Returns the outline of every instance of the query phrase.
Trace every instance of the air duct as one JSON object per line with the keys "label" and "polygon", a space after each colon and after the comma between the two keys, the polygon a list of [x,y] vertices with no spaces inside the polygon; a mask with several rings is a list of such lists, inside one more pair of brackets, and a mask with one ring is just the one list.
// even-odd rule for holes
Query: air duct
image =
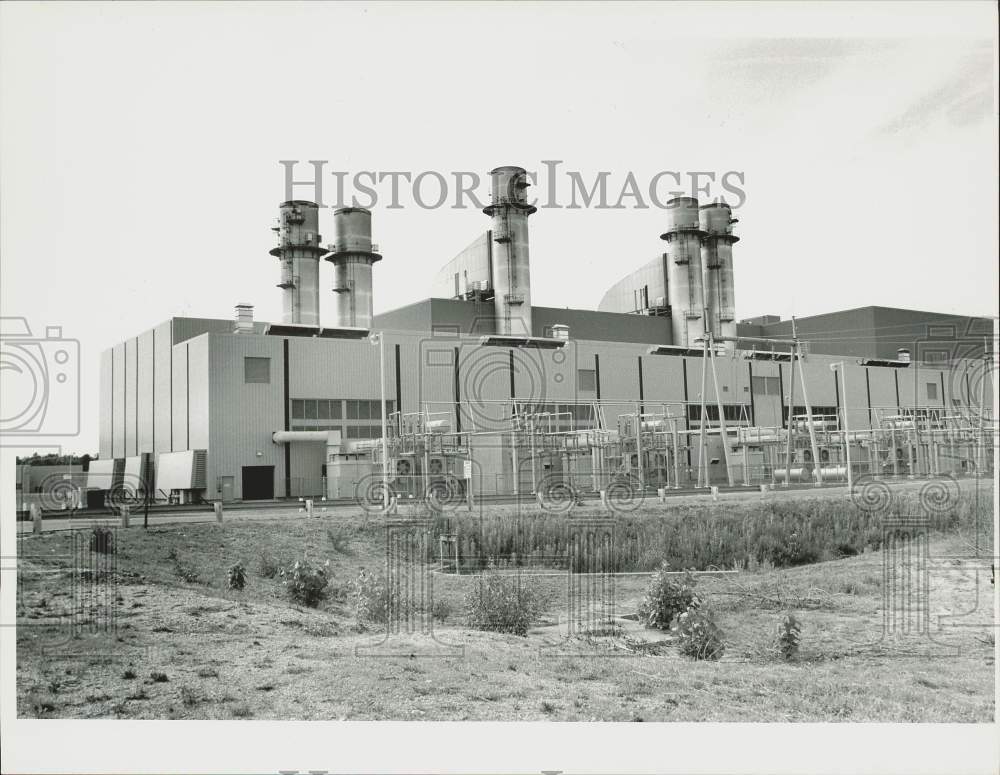
{"label": "air duct", "polygon": [[668,230],[660,237],[668,243],[667,254],[670,273],[668,288],[671,309],[673,336],[673,345],[693,348],[696,341],[702,338],[705,329],[704,320],[705,297],[701,253],[701,238],[704,233],[700,228],[698,199],[690,197],[678,197],[667,201]]}
{"label": "air duct", "polygon": [[377,252],[378,246],[371,242],[371,212],[365,208],[346,207],[335,210],[335,242],[328,246],[330,253],[324,258],[334,265],[335,274],[333,287],[335,326],[371,329],[373,316],[373,298],[372,265],[383,257]]}
{"label": "air duct", "polygon": [[270,254],[279,258],[281,266],[281,280],[277,286],[282,289],[282,322],[288,324],[320,326],[319,291],[319,258],[325,251],[321,246],[321,236],[318,231],[318,204],[302,200],[292,200],[281,203],[278,222],[271,228],[278,234],[279,245],[271,250]]}
{"label": "air duct", "polygon": [[253,306],[245,303],[238,303],[235,307],[235,319],[233,332],[237,334],[252,334],[254,331]]}
{"label": "air duct", "polygon": [[492,217],[492,268],[496,325],[496,333],[503,336],[532,336],[532,327],[528,226],[528,217],[538,209],[528,203],[526,192],[528,185],[525,169],[515,166],[502,166],[491,171],[492,181],[491,204],[482,211]]}

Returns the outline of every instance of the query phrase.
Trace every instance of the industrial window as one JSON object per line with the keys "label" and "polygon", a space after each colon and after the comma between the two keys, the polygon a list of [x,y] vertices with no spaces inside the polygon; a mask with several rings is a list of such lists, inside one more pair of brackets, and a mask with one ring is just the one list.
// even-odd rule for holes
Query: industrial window
{"label": "industrial window", "polygon": [[[814,417],[821,416],[829,416],[836,417],[840,414],[837,406],[812,406],[811,410]],[[793,415],[806,416],[806,406],[795,406],[793,410]],[[783,408],[783,420],[787,422],[788,418],[788,408],[786,404]]]}
{"label": "industrial window", "polygon": [[928,399],[933,400],[938,400],[938,385],[930,381],[927,385],[927,395]]}
{"label": "industrial window", "polygon": [[262,357],[244,357],[244,369],[245,383],[270,383],[270,358]]}
{"label": "industrial window", "polygon": [[304,402],[304,419],[314,420],[318,418],[317,399],[306,399]]}
{"label": "industrial window", "polygon": [[293,399],[292,404],[291,415],[293,419],[304,419],[304,410],[303,401],[300,399]]}
{"label": "industrial window", "polygon": [[578,389],[582,391],[596,391],[596,370],[588,369],[578,369]]}
{"label": "industrial window", "polygon": [[[742,404],[724,404],[723,407],[725,419],[732,422],[737,422],[744,419],[745,413]],[[707,419],[711,422],[719,420],[718,404],[709,404],[705,406]],[[700,405],[693,405],[688,405],[688,419],[692,421],[699,421],[701,418],[701,409]]]}
{"label": "industrial window", "polygon": [[380,426],[361,425],[355,426],[347,426],[346,431],[346,437],[349,439],[372,439],[381,437],[381,430]]}
{"label": "industrial window", "polygon": [[318,419],[325,420],[330,419],[330,400],[320,399],[318,401]]}
{"label": "industrial window", "polygon": [[346,419],[358,419],[358,401],[348,399],[346,402]]}

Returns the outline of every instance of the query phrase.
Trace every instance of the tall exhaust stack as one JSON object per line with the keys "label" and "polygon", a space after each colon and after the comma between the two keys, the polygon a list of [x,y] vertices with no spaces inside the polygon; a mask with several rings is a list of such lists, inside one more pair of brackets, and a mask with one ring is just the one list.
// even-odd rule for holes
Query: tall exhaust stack
{"label": "tall exhaust stack", "polygon": [[289,324],[320,326],[319,277],[319,258],[325,251],[321,246],[321,237],[318,231],[318,204],[302,200],[292,200],[281,203],[278,221],[272,228],[278,235],[279,245],[271,250],[270,254],[279,258],[281,269],[280,282],[277,286],[282,289],[282,323]]}
{"label": "tall exhaust stack", "polygon": [[371,328],[373,317],[373,298],[372,265],[383,257],[377,252],[378,246],[371,242],[371,211],[356,207],[346,207],[335,210],[335,242],[328,246],[330,253],[324,258],[333,264],[335,272],[333,288],[335,321],[335,327],[350,327]]}
{"label": "tall exhaust stack", "polygon": [[695,347],[701,345],[695,341],[702,338],[705,330],[703,313],[705,305],[705,300],[701,251],[701,239],[704,233],[700,228],[698,199],[690,197],[676,197],[666,203],[668,218],[668,230],[660,237],[668,243],[667,251],[670,273],[668,289],[672,316],[673,344],[680,346]]}
{"label": "tall exhaust stack", "polygon": [[[732,233],[732,224],[739,222],[732,217],[731,208],[725,202],[717,202],[700,207],[700,226],[703,233],[701,253],[706,281],[705,290],[709,328],[715,336],[736,337],[732,245],[740,239]],[[726,342],[726,349],[732,351],[734,342]]]}
{"label": "tall exhaust stack", "polygon": [[492,181],[491,204],[482,211],[492,218],[492,268],[496,325],[496,332],[501,335],[532,336],[532,314],[531,310],[528,217],[538,209],[528,204],[526,191],[528,184],[525,170],[517,166],[502,166],[491,171]]}

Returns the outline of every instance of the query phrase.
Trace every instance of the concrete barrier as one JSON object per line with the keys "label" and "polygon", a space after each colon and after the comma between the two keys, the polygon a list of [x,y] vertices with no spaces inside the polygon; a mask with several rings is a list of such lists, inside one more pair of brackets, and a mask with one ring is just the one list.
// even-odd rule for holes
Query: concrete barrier
{"label": "concrete barrier", "polygon": [[130,524],[130,507],[126,504],[120,505],[120,520],[121,518],[120,526],[123,528],[128,528]]}
{"label": "concrete barrier", "polygon": [[719,486],[711,486],[710,491],[711,489],[711,494],[713,501],[718,501],[719,491]]}
{"label": "concrete barrier", "polygon": [[311,499],[305,499],[305,504],[306,516],[311,519],[314,515],[314,501]]}
{"label": "concrete barrier", "polygon": [[223,523],[223,504],[221,501],[213,502],[214,511],[217,523]]}
{"label": "concrete barrier", "polygon": [[33,524],[33,534],[39,534],[42,532],[42,518],[40,505],[36,503],[30,503],[29,508]]}
{"label": "concrete barrier", "polygon": [[666,499],[666,492],[665,488],[658,488],[657,491],[658,499],[660,503],[665,503]]}

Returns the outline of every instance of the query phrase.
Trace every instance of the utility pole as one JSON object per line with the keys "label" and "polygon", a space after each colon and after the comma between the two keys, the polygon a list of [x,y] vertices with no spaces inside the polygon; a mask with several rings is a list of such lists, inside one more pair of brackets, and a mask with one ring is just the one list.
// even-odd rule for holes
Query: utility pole
{"label": "utility pole", "polygon": [[797,337],[795,326],[795,319],[793,315],[792,320],[794,346],[797,352],[797,357],[800,361],[799,375],[802,389],[814,466],[816,480],[815,485],[820,487],[823,483],[821,466],[810,401],[808,397],[807,386],[802,365],[802,351],[801,344]]}
{"label": "utility pole", "polygon": [[712,334],[709,332],[707,336],[708,347],[710,355],[713,380],[720,420],[720,433],[727,472],[727,480],[730,487],[734,485],[733,473],[731,468],[728,441],[728,436],[723,403],[722,402],[716,367],[714,342]]}

